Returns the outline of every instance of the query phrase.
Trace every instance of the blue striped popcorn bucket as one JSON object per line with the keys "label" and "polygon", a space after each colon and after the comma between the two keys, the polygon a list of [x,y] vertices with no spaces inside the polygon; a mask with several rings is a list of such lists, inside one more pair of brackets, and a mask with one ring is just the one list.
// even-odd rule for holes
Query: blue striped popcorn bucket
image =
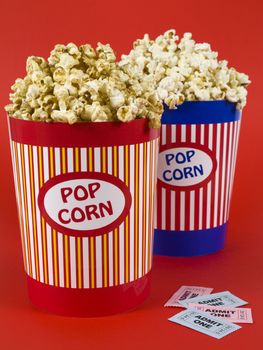
{"label": "blue striped popcorn bucket", "polygon": [[236,108],[236,104],[221,100],[223,101],[203,101],[185,102],[173,111],[166,107],[162,119],[158,171],[157,190],[155,210],[155,232],[154,253],[159,255],[176,256],[190,256],[203,255],[215,252],[223,248],[225,243],[231,195],[232,191],[240,127],[241,113]]}

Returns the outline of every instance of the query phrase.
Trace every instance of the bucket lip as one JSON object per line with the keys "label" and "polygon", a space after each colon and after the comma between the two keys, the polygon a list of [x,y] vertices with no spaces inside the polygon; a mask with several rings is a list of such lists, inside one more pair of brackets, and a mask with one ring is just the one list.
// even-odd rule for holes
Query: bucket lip
{"label": "bucket lip", "polygon": [[[192,105],[190,106],[198,105],[202,105],[207,107],[209,105],[213,105],[213,106],[217,105],[218,106],[223,105],[227,106],[232,106],[232,108],[237,110],[237,104],[236,102],[232,102],[228,100],[224,99],[219,99],[221,100],[184,100],[183,103],[179,104],[177,107],[177,109],[184,105]],[[168,105],[164,103],[163,104],[165,109],[170,109]]]}
{"label": "bucket lip", "polygon": [[92,122],[76,123],[71,125],[67,123],[55,123],[39,122],[28,120],[23,120],[8,116],[8,122],[10,129],[10,134],[11,140],[24,144],[55,147],[92,147],[113,146],[128,145],[150,141],[158,138],[160,133],[159,129],[149,128],[149,119],[138,119],[128,122]]}
{"label": "bucket lip", "polygon": [[176,109],[171,109],[166,105],[164,105],[164,112],[162,118],[162,124],[201,124],[220,123],[236,121],[241,118],[242,111],[237,109],[236,103],[225,100],[206,100],[204,101],[184,101],[182,104],[178,105]]}
{"label": "bucket lip", "polygon": [[84,126],[93,125],[98,125],[102,124],[107,125],[113,125],[117,124],[121,125],[127,123],[131,123],[136,122],[140,120],[149,120],[146,118],[138,118],[133,120],[129,122],[123,122],[119,120],[113,121],[103,121],[97,122],[85,121],[77,122],[72,124],[61,122],[54,122],[52,121],[48,122],[44,120],[39,120],[39,121],[28,119],[21,119],[13,116],[7,115],[7,118],[21,122],[29,123],[34,123],[49,125],[58,125],[56,124],[63,125],[75,126],[86,125]]}
{"label": "bucket lip", "polygon": [[212,100],[213,99],[209,100],[183,100],[185,101],[181,104],[180,105],[187,103],[212,103],[210,102],[215,103],[215,102],[218,103],[224,103],[231,104],[236,106],[237,103],[236,102],[232,102],[226,99],[218,99]]}

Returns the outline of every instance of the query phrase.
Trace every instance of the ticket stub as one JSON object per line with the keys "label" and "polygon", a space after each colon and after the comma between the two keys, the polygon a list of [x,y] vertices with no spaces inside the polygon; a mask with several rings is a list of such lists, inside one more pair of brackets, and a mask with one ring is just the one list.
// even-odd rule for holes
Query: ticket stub
{"label": "ticket stub", "polygon": [[177,323],[195,330],[213,337],[219,339],[220,339],[229,334],[241,328],[241,327],[237,325],[224,320],[219,319],[215,317],[209,315],[208,313],[190,308],[179,313],[168,319],[173,322]]}
{"label": "ticket stub", "polygon": [[[191,299],[191,303],[208,305],[217,306],[224,306],[235,307],[242,306],[247,304],[247,302],[237,297],[228,291],[223,291],[225,292],[214,293],[209,295],[199,296]],[[190,301],[187,300],[178,302],[184,307],[188,307],[189,302]]]}
{"label": "ticket stub", "polygon": [[164,305],[166,307],[182,307],[182,305],[178,301],[182,301],[200,296],[209,294],[212,292],[213,288],[209,288],[197,286],[181,286]]}
{"label": "ticket stub", "polygon": [[193,308],[199,311],[202,311],[208,313],[212,316],[220,318],[223,318],[231,322],[238,323],[253,323],[251,308],[242,308],[224,307],[220,307],[205,305],[199,304],[189,303],[189,308]]}

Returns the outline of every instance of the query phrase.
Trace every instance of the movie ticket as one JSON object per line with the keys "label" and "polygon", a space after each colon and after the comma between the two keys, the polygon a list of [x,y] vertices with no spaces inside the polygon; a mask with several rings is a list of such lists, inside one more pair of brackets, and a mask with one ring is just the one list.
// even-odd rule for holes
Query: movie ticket
{"label": "movie ticket", "polygon": [[188,304],[189,308],[193,308],[199,311],[207,312],[208,313],[212,316],[226,319],[231,322],[238,323],[253,323],[251,308],[240,308],[224,307],[220,307],[205,305],[190,303]]}
{"label": "movie ticket", "polygon": [[212,292],[213,288],[209,288],[197,286],[181,286],[164,305],[166,307],[182,307],[182,305],[178,301],[182,301],[200,296],[209,294]]}
{"label": "movie ticket", "polygon": [[[247,304],[247,302],[237,297],[228,291],[223,291],[225,292],[214,293],[209,295],[199,296],[191,299],[190,303],[201,304],[216,306],[224,306],[235,307],[242,306]],[[187,301],[179,301],[179,302],[182,306],[187,308],[189,303],[189,301],[185,300]]]}
{"label": "movie ticket", "polygon": [[183,311],[179,313],[168,319],[173,322],[177,323],[195,330],[213,337],[219,339],[220,339],[229,334],[241,328],[240,326],[236,325],[225,320],[222,320],[215,317],[211,316],[207,313],[193,309],[189,308],[189,309]]}

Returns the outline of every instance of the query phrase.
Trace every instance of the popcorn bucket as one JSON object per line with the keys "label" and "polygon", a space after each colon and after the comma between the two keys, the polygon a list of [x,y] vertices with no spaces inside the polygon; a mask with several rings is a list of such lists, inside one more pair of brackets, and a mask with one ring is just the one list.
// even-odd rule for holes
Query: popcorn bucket
{"label": "popcorn bucket", "polygon": [[154,253],[159,255],[178,256],[191,256],[208,254],[224,248],[229,212],[229,207],[233,183],[239,134],[241,113],[236,108],[235,104],[225,101],[197,101],[195,102],[185,102],[175,110],[165,109],[162,119],[162,123],[157,181],[157,197],[156,204]]}
{"label": "popcorn bucket", "polygon": [[38,307],[49,312],[71,316],[102,316],[125,311],[133,308],[145,300],[149,293],[152,261],[153,205],[158,151],[159,131],[148,127],[148,121],[143,119],[125,123],[114,122],[69,124],[36,122],[9,118],[12,157],[24,261],[30,301]]}

